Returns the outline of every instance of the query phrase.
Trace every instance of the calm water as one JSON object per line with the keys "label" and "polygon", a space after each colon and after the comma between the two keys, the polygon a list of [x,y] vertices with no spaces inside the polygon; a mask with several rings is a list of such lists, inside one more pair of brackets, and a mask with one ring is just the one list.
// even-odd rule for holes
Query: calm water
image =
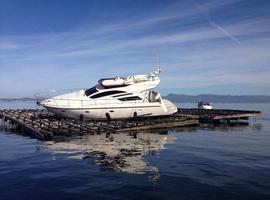
{"label": "calm water", "polygon": [[[251,120],[249,126],[209,128],[190,128],[158,133],[119,134],[110,136],[101,135],[78,137],[56,142],[43,142],[23,136],[0,131],[0,199],[132,199],[270,199],[270,104],[214,104],[215,108],[232,108],[262,110],[265,115],[255,120]],[[21,102],[6,103],[0,102],[0,108],[30,108],[36,106],[31,102]],[[192,104],[182,104],[181,107],[192,107]]]}

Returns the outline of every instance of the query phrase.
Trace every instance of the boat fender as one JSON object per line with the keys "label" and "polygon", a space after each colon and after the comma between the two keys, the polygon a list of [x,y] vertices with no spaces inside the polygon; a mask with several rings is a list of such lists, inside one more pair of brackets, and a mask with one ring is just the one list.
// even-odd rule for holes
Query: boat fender
{"label": "boat fender", "polygon": [[111,117],[109,113],[107,113],[105,114],[108,121],[111,121]]}

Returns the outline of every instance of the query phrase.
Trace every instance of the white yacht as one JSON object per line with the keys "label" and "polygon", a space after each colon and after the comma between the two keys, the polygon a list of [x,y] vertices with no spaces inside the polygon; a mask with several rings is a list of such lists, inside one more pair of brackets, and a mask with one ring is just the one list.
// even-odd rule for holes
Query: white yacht
{"label": "white yacht", "polygon": [[170,115],[177,112],[177,108],[173,103],[166,99],[162,99],[160,93],[150,90],[157,86],[160,82],[160,70],[158,70],[148,74],[138,75],[134,75],[126,77],[121,77],[101,79],[99,80],[97,85],[89,89],[60,95],[38,102],[39,105],[41,105],[58,116],[63,117],[79,119],[122,119],[138,117],[160,116],[165,115]]}

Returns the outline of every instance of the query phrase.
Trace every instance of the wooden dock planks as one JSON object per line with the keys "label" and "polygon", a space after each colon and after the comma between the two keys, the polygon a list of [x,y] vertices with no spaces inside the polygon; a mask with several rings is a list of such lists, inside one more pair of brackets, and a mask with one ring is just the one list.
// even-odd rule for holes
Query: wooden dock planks
{"label": "wooden dock planks", "polygon": [[46,110],[32,109],[8,109],[0,110],[0,118],[2,122],[2,126],[5,126],[6,122],[18,131],[18,129],[23,133],[39,139],[48,140],[60,136],[68,136],[88,134],[115,133],[122,131],[137,131],[151,129],[173,128],[193,125],[197,125],[201,122],[205,121],[216,122],[219,120],[246,120],[250,117],[256,116],[262,113],[258,111],[228,110],[217,110],[189,109],[178,109],[178,112],[173,115],[168,116],[145,118],[137,118],[125,120],[109,121],[98,121],[94,120],[86,121],[59,118]]}
{"label": "wooden dock planks", "polygon": [[177,115],[195,115],[199,117],[200,121],[211,121],[230,120],[247,120],[251,117],[255,117],[261,115],[261,112],[259,111],[238,110],[222,109],[209,109],[211,110],[204,109],[192,109],[194,108],[189,109],[181,108],[182,109],[178,109]]}
{"label": "wooden dock planks", "polygon": [[136,131],[148,129],[161,128],[182,127],[180,126],[197,125],[198,123],[198,117],[195,116],[191,117],[177,116],[173,116],[149,118],[140,118],[128,120],[106,121],[83,121],[71,119],[64,119],[58,118],[51,113],[46,110],[20,109],[10,109],[8,110],[0,110],[0,117],[4,123],[6,122],[13,125],[13,128],[18,129],[22,132],[29,135],[39,139],[49,140],[55,137],[62,136],[68,136],[88,134],[115,133],[122,131]]}

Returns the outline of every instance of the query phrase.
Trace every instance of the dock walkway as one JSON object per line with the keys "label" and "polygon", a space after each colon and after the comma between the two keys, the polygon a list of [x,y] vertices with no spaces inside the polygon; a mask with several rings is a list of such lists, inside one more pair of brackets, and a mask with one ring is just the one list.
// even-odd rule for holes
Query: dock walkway
{"label": "dock walkway", "polygon": [[198,116],[201,123],[205,122],[214,123],[226,122],[230,121],[243,120],[247,120],[251,117],[255,117],[261,115],[261,112],[259,111],[238,110],[224,109],[208,109],[210,110],[204,109],[197,109],[193,108],[189,109],[183,108],[179,108],[177,113],[175,114],[178,115],[197,116]]}
{"label": "dock walkway", "polygon": [[133,118],[131,119],[110,121],[106,120],[102,121],[92,120],[87,121],[63,118],[59,118],[46,110],[32,109],[6,109],[4,110],[0,110],[0,116],[1,122],[0,127],[4,128],[15,129],[15,131],[24,134],[26,134],[39,139],[48,140],[60,136],[70,136],[87,134],[116,133],[120,131],[138,131],[150,129],[159,129],[181,127],[186,126],[197,125],[200,123],[214,123],[229,122],[233,120],[247,120],[250,118],[261,114],[260,111],[227,110],[225,110],[182,109],[178,109],[178,112],[172,115],[168,116],[141,118]]}
{"label": "dock walkway", "polygon": [[83,121],[71,119],[65,119],[56,117],[53,113],[48,112],[47,110],[29,109],[10,109],[6,110],[0,110],[1,127],[14,129],[18,132],[29,135],[36,138],[45,140],[49,140],[58,136],[68,136],[88,134],[115,133],[122,131],[136,131],[150,129],[170,128],[177,127],[196,125],[198,125],[198,116],[194,115],[175,115],[159,117],[143,118],[136,118],[127,120],[105,121],[99,121],[93,120],[87,121]]}

